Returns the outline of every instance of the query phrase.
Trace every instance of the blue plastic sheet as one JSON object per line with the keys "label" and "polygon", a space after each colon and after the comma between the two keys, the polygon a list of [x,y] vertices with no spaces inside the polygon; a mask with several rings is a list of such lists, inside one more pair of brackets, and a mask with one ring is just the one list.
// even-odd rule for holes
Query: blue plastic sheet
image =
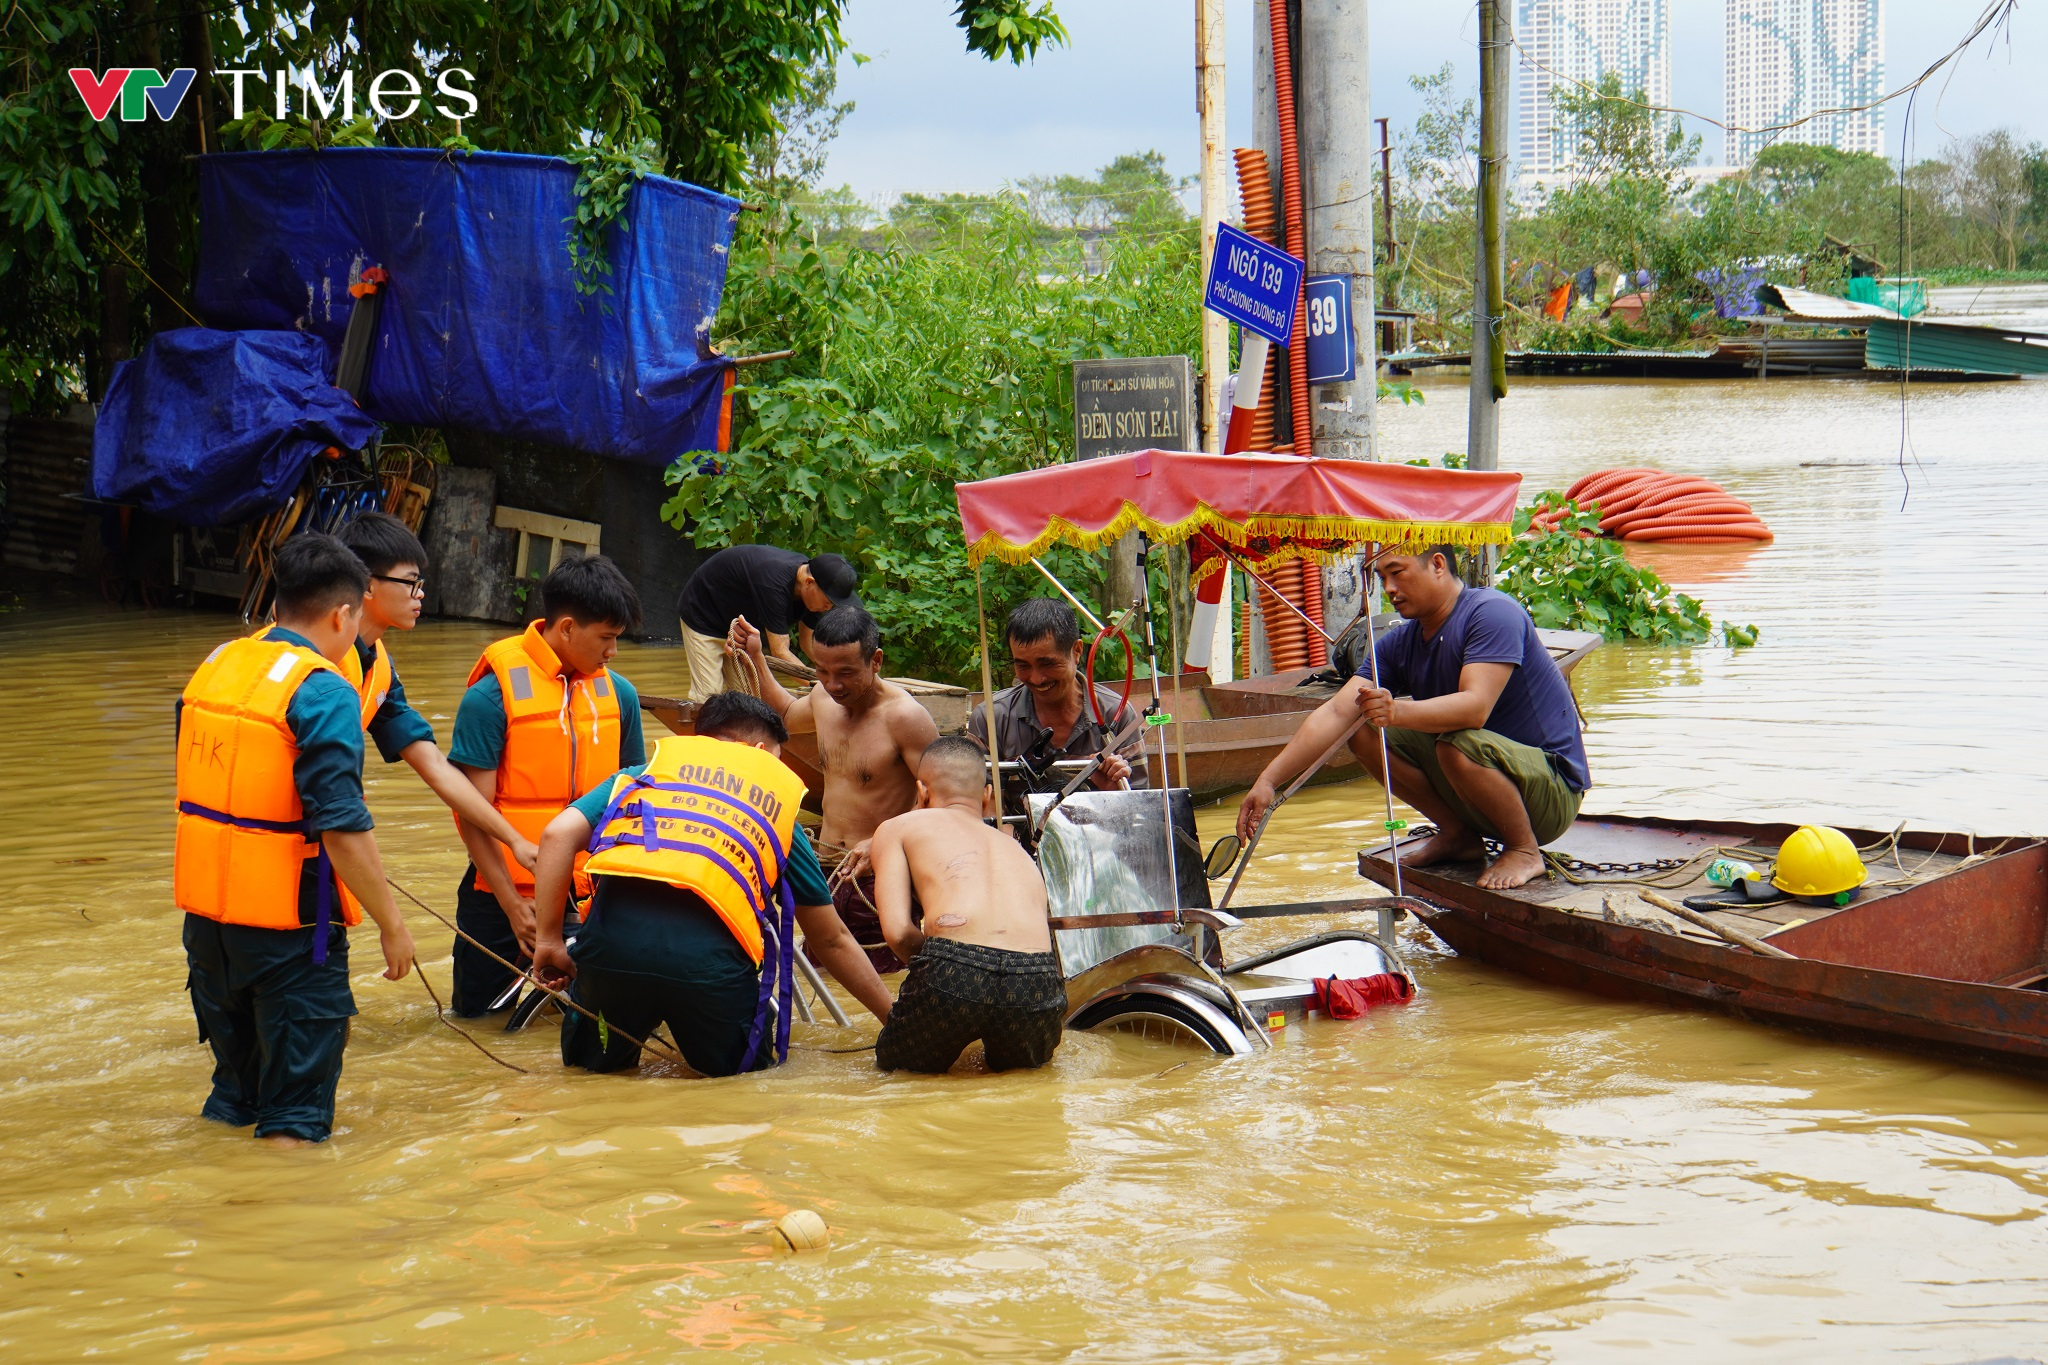
{"label": "blue plastic sheet", "polygon": [[329,380],[331,365],[325,345],[315,337],[292,331],[239,332],[186,328],[155,334],[137,358],[116,366],[96,424],[91,485],[95,497],[136,505],[177,522],[201,526],[228,524],[267,512],[291,496],[310,461],[327,446],[361,449],[377,434],[378,425]]}
{"label": "blue plastic sheet", "polygon": [[201,251],[196,293],[201,312],[215,326],[304,331],[338,352],[354,301],[347,289],[367,267],[382,266],[391,276],[361,400],[383,422],[458,426],[664,466],[688,451],[715,450],[726,360],[709,354],[710,329],[722,292],[738,200],[654,176],[639,181],[609,242],[610,294],[584,295],[576,291],[566,244],[576,209],[574,167],[559,159],[502,153],[452,154],[426,149],[363,148],[212,155],[201,160]]}

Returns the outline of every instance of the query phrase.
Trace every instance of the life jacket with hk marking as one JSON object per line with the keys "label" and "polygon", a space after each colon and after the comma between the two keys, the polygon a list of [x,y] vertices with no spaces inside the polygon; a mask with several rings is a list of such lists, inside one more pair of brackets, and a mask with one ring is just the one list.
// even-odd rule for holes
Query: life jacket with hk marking
{"label": "life jacket with hk marking", "polygon": [[[533,623],[524,634],[500,640],[487,647],[467,680],[472,685],[488,674],[497,678],[508,720],[492,804],[526,838],[536,843],[552,817],[619,771],[622,728],[616,691],[609,670],[564,678],[562,662],[541,636],[540,624]],[[522,892],[531,896],[535,879],[500,845],[512,882]],[[490,889],[479,872],[476,889]]]}
{"label": "life jacket with hk marking", "polygon": [[299,929],[299,889],[304,862],[320,859],[320,912],[313,950],[315,961],[325,961],[329,895],[340,890],[343,924],[356,925],[363,916],[358,902],[338,886],[317,836],[307,829],[292,769],[299,750],[286,715],[297,689],[317,671],[340,672],[314,650],[281,640],[247,637],[222,644],[203,662],[183,691],[176,765],[177,824],[174,864],[174,899],[179,909],[224,923],[279,930]]}
{"label": "life jacket with hk marking", "polygon": [[591,877],[624,876],[663,882],[696,895],[713,910],[762,971],[757,1012],[742,1070],[752,1067],[772,999],[778,1002],[776,1057],[786,1057],[793,967],[794,901],[784,873],[795,836],[796,812],[806,790],[802,778],[765,750],[709,737],[678,736],[661,739],[644,771],[636,776],[618,775],[603,817],[594,828],[585,869]]}

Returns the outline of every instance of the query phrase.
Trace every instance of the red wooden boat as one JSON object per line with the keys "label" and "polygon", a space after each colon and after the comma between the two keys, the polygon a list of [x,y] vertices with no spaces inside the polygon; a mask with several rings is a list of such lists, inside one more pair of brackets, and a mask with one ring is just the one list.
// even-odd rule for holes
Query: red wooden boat
{"label": "red wooden boat", "polygon": [[[1711,919],[1794,955],[1788,960],[1733,945],[1641,901],[1633,876],[1659,883],[1660,894],[1677,901],[1713,891],[1703,876],[1713,849],[1736,849],[1753,862],[1770,860],[1794,825],[1603,817],[1582,819],[1546,852],[1565,869],[1509,892],[1478,888],[1478,862],[1401,869],[1405,891],[1432,932],[1460,953],[1551,983],[1609,995],[1712,1009],[1834,1038],[1937,1051],[2008,1069],[2048,1074],[2048,841],[2032,838],[1989,839],[1956,833],[1847,831],[1871,870],[1861,897],[1840,909],[1793,902],[1708,912]],[[1359,854],[1360,875],[1392,885],[1384,846]]]}

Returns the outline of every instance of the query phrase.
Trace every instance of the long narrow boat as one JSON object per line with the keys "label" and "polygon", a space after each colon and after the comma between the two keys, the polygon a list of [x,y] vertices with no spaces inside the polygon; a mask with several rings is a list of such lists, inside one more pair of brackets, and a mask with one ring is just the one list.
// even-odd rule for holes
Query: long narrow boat
{"label": "long narrow boat", "polygon": [[[1836,1038],[1942,1052],[2009,1069],[2048,1075],[2048,841],[2025,837],[1994,839],[1953,833],[1844,831],[1864,852],[1870,876],[1860,897],[1842,908],[1789,902],[1707,912],[1711,919],[1794,956],[1780,959],[1730,944],[1639,899],[1640,878],[1659,884],[1660,894],[1677,902],[1713,891],[1703,876],[1713,851],[1769,862],[1793,825],[1604,817],[1580,819],[1549,851],[1564,868],[1509,892],[1479,888],[1477,862],[1401,869],[1405,892],[1430,908],[1418,912],[1432,932],[1460,953],[1548,982],[1610,995],[1709,1009]],[[1360,875],[1391,887],[1393,872],[1383,847],[1359,853]]]}
{"label": "long narrow boat", "polygon": [[[1179,733],[1168,727],[1175,786],[1179,786],[1179,746],[1186,748],[1187,786],[1199,803],[1247,788],[1300,727],[1302,714],[1315,709],[1335,691],[1334,684],[1313,682],[1316,670],[1297,669],[1226,683],[1212,683],[1204,670],[1181,674],[1177,699],[1171,680],[1163,686],[1166,710],[1185,722]],[[893,679],[911,688],[916,699],[931,712],[941,734],[960,733],[972,706],[981,703],[980,693],[912,679]],[[1598,635],[1584,632],[1541,630],[1538,636],[1566,675],[1602,642]],[[642,693],[641,705],[676,733],[692,733],[695,705],[675,698]],[[795,735],[784,752],[814,793],[820,789],[814,736]],[[1315,776],[1316,783],[1345,781],[1359,776],[1356,759],[1346,750]],[[1160,785],[1159,757],[1155,750],[1147,756],[1153,787]],[[1146,690],[1142,678],[1132,694],[1140,698]]]}

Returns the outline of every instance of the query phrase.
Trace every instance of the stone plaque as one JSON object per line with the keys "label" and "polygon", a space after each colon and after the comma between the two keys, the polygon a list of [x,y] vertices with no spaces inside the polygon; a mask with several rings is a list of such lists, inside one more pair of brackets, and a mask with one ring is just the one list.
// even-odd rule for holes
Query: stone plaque
{"label": "stone plaque", "polygon": [[1073,361],[1076,458],[1086,459],[1147,449],[1189,451],[1197,449],[1198,436],[1194,431],[1194,379],[1189,358],[1176,356]]}

